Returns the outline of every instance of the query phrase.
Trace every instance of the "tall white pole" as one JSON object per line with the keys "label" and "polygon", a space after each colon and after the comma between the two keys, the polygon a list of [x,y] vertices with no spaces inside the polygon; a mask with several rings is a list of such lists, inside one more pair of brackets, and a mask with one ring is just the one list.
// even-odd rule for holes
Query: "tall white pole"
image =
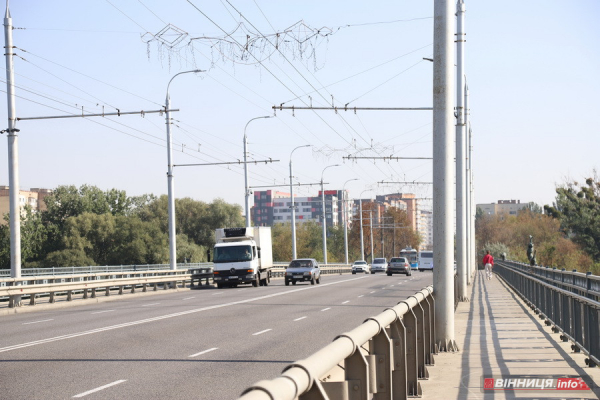
{"label": "tall white pole", "polygon": [[467,288],[467,221],[466,182],[466,148],[464,116],[464,58],[463,45],[465,40],[464,27],[464,20],[465,6],[463,0],[458,0],[456,7],[457,24],[456,51],[457,58],[456,79],[456,108],[457,112],[456,127],[456,246],[458,282],[458,297],[460,301],[468,301]]}
{"label": "tall white pole", "polygon": [[323,234],[322,232],[323,240],[323,250],[324,264],[327,264],[327,251],[326,228],[326,215],[325,208],[326,208],[324,188],[324,171],[331,167],[336,167],[340,165],[338,164],[335,165],[330,165],[324,168],[322,172],[321,181],[322,208],[322,226]]}
{"label": "tall white pole", "polygon": [[[21,259],[20,206],[19,201],[20,193],[19,174],[18,151],[18,129],[16,129],[16,119],[14,77],[12,28],[12,20],[7,1],[6,11],[4,21],[6,70],[7,88],[8,127],[7,131],[8,147],[9,189],[9,210],[11,266],[11,278],[21,278]],[[21,306],[21,295],[18,296],[11,296],[9,303],[9,307]]]}
{"label": "tall white pole", "polygon": [[345,264],[349,264],[348,253],[348,246],[347,217],[346,204],[347,200],[345,194],[345,186],[348,182],[358,180],[356,177],[345,182],[342,188],[342,208],[344,228],[344,234]]}
{"label": "tall white pole", "polygon": [[373,211],[371,206],[370,215],[370,226],[371,246],[371,263],[373,263],[374,257],[374,244],[373,239],[374,241],[373,222]]}
{"label": "tall white pole", "polygon": [[178,76],[183,74],[190,73],[205,72],[201,70],[192,70],[188,71],[185,71],[175,74],[170,80],[167,86],[165,105],[165,112],[167,136],[168,173],[167,171],[168,181],[168,218],[169,240],[169,249],[170,269],[173,270],[177,269],[176,248],[176,236],[175,207],[173,173],[172,148],[172,141],[170,111],[170,97],[169,90],[171,82]]}
{"label": "tall white pole", "polygon": [[466,181],[467,185],[466,192],[468,208],[467,209],[467,227],[468,231],[467,240],[467,259],[469,275],[468,276],[468,284],[472,284],[475,271],[477,267],[475,256],[475,242],[474,215],[472,169],[472,141],[469,119],[468,96],[468,89],[467,80],[465,76],[464,104],[465,106],[464,112],[465,120],[465,127],[467,142],[467,172]]}
{"label": "tall white pole", "polygon": [[253,121],[259,119],[267,118],[271,118],[271,116],[263,116],[259,117],[256,117],[249,120],[245,126],[244,131],[243,143],[244,157],[244,170],[245,192],[245,212],[246,226],[247,228],[251,227],[250,215],[249,202],[249,198],[250,192],[248,184],[248,174],[247,151],[247,137],[246,130],[249,124]]}
{"label": "tall white pole", "polygon": [[294,151],[300,148],[306,147],[310,147],[312,145],[302,145],[294,148],[290,154],[289,171],[290,169],[290,186],[291,208],[291,218],[292,240],[292,259],[297,259],[296,236],[296,232],[295,211],[295,205],[293,191],[293,181],[292,183],[293,178],[292,157]]}
{"label": "tall white pole", "polygon": [[[362,202],[362,198],[360,198],[359,201],[360,224],[360,237],[361,251],[361,255],[360,259],[364,261],[364,247],[363,228],[363,221]],[[362,197],[362,192],[361,195]]]}
{"label": "tall white pole", "polygon": [[436,297],[435,305],[436,327],[436,343],[441,351],[452,351],[456,349],[454,326],[454,279],[453,256],[454,252],[453,239],[453,193],[454,173],[453,162],[454,158],[453,111],[453,44],[453,17],[454,3],[449,0],[434,0],[434,62],[433,85],[433,241],[434,264],[433,280]]}

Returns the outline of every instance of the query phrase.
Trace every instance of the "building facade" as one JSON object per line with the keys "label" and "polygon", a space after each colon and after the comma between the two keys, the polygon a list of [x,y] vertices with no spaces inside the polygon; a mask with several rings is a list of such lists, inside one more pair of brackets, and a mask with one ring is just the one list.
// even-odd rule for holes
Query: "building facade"
{"label": "building facade", "polygon": [[502,214],[517,215],[518,211],[528,207],[528,203],[521,203],[520,200],[498,200],[498,202],[489,204],[477,204],[477,207],[481,209],[485,215],[493,215]]}
{"label": "building facade", "polygon": [[[46,210],[46,204],[44,200],[45,197],[52,193],[52,190],[40,188],[31,188],[29,191],[25,190],[19,190],[19,203],[22,215],[24,212],[24,207],[28,204],[32,210],[38,212]],[[9,198],[9,192],[10,194],[9,186],[0,186],[0,214],[2,217],[0,220],[0,224],[4,224],[8,223],[3,219],[4,215],[8,214],[10,209]]]}

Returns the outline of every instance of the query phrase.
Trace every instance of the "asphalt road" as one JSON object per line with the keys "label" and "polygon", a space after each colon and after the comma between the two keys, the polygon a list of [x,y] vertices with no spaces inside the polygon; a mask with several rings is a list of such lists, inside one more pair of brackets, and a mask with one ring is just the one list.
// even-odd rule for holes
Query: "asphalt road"
{"label": "asphalt road", "polygon": [[338,335],[354,328],[367,318],[381,312],[431,283],[432,272],[413,273],[412,277],[376,275],[324,275],[320,285],[300,284],[285,287],[282,279],[272,280],[269,287],[243,287],[227,289],[205,288],[140,297],[130,296],[118,301],[0,317],[0,399],[60,399],[75,398],[98,399],[236,399],[246,387],[260,380],[275,378],[287,364],[306,357],[329,343]]}

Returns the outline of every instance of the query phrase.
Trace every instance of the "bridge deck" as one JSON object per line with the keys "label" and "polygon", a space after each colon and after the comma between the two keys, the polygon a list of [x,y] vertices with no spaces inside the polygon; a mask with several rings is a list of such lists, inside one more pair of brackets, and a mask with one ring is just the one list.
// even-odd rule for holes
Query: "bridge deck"
{"label": "bridge deck", "polygon": [[[467,303],[459,303],[456,313],[456,342],[461,350],[457,353],[440,353],[435,360],[435,366],[429,367],[430,380],[421,382],[425,399],[465,399],[568,398],[596,399],[600,397],[600,368],[588,368],[584,363],[585,355],[571,352],[570,343],[561,342],[558,334],[553,333],[502,280],[495,276],[490,280],[486,280],[483,271],[478,271],[472,288],[471,301]],[[594,384],[592,391],[523,390],[513,391],[491,390],[483,390],[483,376],[498,378],[525,376],[551,378],[570,376],[583,377],[588,386]]]}

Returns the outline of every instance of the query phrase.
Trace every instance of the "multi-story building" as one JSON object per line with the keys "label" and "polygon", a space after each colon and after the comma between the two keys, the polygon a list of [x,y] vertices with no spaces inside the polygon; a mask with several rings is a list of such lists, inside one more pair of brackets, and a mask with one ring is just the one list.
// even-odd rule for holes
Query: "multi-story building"
{"label": "multi-story building", "polygon": [[[19,190],[19,202],[22,214],[24,205],[29,205],[33,211],[42,211],[46,210],[46,205],[44,201],[45,197],[52,193],[51,189],[33,188],[28,191],[24,190]],[[10,208],[9,199],[9,186],[0,186],[0,218],[0,224],[5,224],[4,215],[9,213]]]}
{"label": "multi-story building", "polygon": [[520,200],[498,200],[498,203],[484,204],[477,204],[477,207],[481,209],[485,215],[490,215],[503,214],[516,215],[518,212],[520,210],[528,207],[528,203],[521,203]]}
{"label": "multi-story building", "polygon": [[418,215],[418,219],[417,230],[420,235],[422,240],[420,246],[420,250],[432,250],[433,246],[433,214],[431,211],[419,210]]}

